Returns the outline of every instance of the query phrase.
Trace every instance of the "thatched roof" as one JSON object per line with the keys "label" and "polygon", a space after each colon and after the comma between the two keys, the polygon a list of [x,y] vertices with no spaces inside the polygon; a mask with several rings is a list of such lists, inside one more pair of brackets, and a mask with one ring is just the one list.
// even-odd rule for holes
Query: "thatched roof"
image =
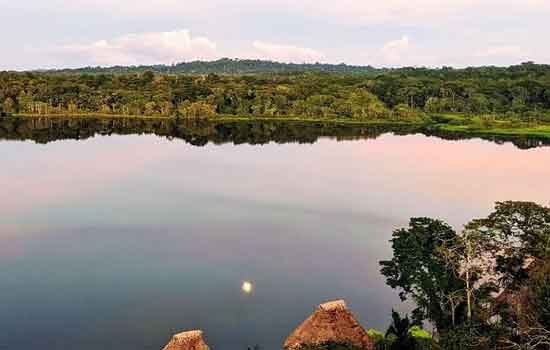
{"label": "thatched roof", "polygon": [[310,317],[305,320],[288,338],[284,344],[284,348],[288,350],[294,350],[304,346],[309,347],[330,343],[351,345],[359,349],[372,350],[374,346],[373,340],[368,336],[367,332],[358,322],[348,308],[344,300],[338,300],[321,304]]}
{"label": "thatched roof", "polygon": [[180,333],[175,335],[171,340],[164,348],[164,350],[208,350],[209,348],[203,338],[203,331],[198,330]]}

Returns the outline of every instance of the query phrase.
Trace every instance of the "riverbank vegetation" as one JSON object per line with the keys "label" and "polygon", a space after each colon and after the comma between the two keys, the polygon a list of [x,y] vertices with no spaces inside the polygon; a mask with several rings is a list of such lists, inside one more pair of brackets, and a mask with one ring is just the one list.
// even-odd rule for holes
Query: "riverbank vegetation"
{"label": "riverbank vegetation", "polygon": [[[381,272],[386,278],[388,285],[399,290],[402,300],[412,300],[417,307],[412,314],[412,322],[406,321],[406,325],[420,325],[426,320],[435,327],[435,348],[448,349],[509,349],[546,350],[550,348],[550,208],[527,202],[498,202],[494,211],[486,218],[471,220],[461,232],[457,232],[443,221],[427,218],[412,218],[408,227],[394,231],[392,240],[393,256],[391,260],[381,262]],[[414,342],[409,333],[401,330],[403,341]],[[394,313],[394,323],[404,323]],[[415,349],[411,346],[398,349]]]}
{"label": "riverbank vegetation", "polygon": [[[0,113],[16,115],[62,115],[143,116],[163,118],[275,118],[279,119],[352,121],[364,123],[383,122],[417,124],[448,131],[505,134],[534,134],[550,138],[550,66],[527,63],[506,68],[488,67],[460,69],[445,68],[437,69],[420,68],[347,70],[334,68],[297,70],[300,65],[293,66],[291,71],[279,71],[261,70],[268,63],[251,61],[246,64],[254,74],[249,74],[236,68],[230,71],[238,74],[226,74],[219,62],[201,63],[207,68],[189,71],[167,70],[154,66],[147,70],[142,67],[111,69],[90,68],[72,71],[38,72],[0,72]],[[195,72],[211,72],[202,75]]]}

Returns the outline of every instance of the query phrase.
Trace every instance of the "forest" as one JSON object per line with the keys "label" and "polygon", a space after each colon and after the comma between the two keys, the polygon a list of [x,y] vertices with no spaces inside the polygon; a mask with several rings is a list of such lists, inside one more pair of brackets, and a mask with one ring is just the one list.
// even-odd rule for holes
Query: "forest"
{"label": "forest", "polygon": [[[487,67],[456,69],[445,67],[437,69],[411,68],[377,70],[370,67],[355,70],[347,66],[331,66],[315,69],[316,65],[293,65],[295,70],[269,71],[269,61],[229,61],[236,65],[231,71],[236,74],[224,74],[219,61],[200,63],[211,69],[181,70],[164,70],[169,66],[101,68],[92,68],[69,71],[18,72],[0,72],[0,112],[4,115],[101,115],[191,118],[241,117],[246,118],[284,118],[370,122],[374,121],[443,124],[450,130],[475,129],[521,129],[538,127],[540,133],[550,134],[550,105],[550,65],[541,65],[529,62],[509,67]],[[253,74],[237,68],[244,64]]]}

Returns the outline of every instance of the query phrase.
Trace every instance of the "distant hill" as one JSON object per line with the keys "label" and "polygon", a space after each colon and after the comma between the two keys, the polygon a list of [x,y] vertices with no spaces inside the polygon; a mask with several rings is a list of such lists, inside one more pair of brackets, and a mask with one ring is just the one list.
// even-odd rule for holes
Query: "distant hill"
{"label": "distant hill", "polygon": [[446,67],[434,68],[422,67],[376,68],[370,65],[364,66],[341,64],[328,64],[320,63],[308,64],[284,63],[264,60],[238,59],[223,58],[215,61],[200,61],[186,62],[170,65],[144,65],[136,66],[86,67],[70,69],[58,69],[34,71],[40,73],[68,75],[79,74],[116,74],[114,75],[141,73],[149,71],[157,74],[174,75],[201,75],[205,74],[232,75],[281,74],[292,74],[308,72],[346,74],[369,76],[387,75],[402,78],[406,77],[425,78],[450,80],[465,79],[493,79],[497,77],[501,79],[531,79],[550,75],[550,64],[536,64],[532,62],[527,62],[507,67],[487,66],[460,68]]}
{"label": "distant hill", "polygon": [[185,62],[172,65],[151,65],[129,66],[95,67],[87,67],[72,69],[49,70],[48,73],[73,74],[79,74],[83,73],[94,74],[117,74],[138,73],[148,71],[161,74],[219,74],[234,75],[245,74],[278,73],[315,72],[348,73],[369,74],[377,74],[386,70],[384,69],[378,69],[371,66],[358,66],[343,64],[321,64],[323,63],[307,64],[283,63],[271,61],[243,59],[234,59],[225,58],[214,61],[201,61]]}

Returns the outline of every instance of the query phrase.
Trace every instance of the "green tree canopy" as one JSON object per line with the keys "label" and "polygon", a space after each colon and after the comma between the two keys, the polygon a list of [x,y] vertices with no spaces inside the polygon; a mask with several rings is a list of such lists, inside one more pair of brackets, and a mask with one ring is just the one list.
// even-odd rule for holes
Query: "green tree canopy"
{"label": "green tree canopy", "polygon": [[451,316],[448,304],[448,295],[455,291],[463,288],[463,282],[459,280],[441,257],[436,253],[446,242],[456,238],[456,232],[448,225],[441,221],[428,218],[411,218],[409,227],[394,231],[392,241],[393,259],[379,262],[382,267],[381,272],[386,278],[387,284],[393,288],[399,288],[402,300],[412,298],[418,307],[417,314],[421,314],[426,318],[435,323],[438,329],[446,329],[451,322]]}

